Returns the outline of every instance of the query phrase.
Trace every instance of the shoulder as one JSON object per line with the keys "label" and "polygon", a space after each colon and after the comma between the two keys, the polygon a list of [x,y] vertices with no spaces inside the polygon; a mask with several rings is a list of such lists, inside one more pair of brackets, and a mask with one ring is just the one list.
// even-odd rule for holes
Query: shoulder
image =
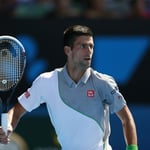
{"label": "shoulder", "polygon": [[41,73],[38,77],[37,75],[37,79],[36,77],[34,81],[32,82],[34,83],[38,83],[36,82],[41,83],[45,83],[52,80],[53,82],[53,80],[56,81],[57,79],[57,72],[60,70],[55,69],[55,70],[47,72]]}
{"label": "shoulder", "polygon": [[58,72],[59,72],[63,69],[62,68],[58,68],[54,70],[53,71],[41,73],[38,77],[38,78],[45,79],[50,79],[56,77]]}
{"label": "shoulder", "polygon": [[41,73],[38,77],[38,78],[47,79],[52,77],[56,74],[55,71],[49,71],[51,72],[47,72]]}
{"label": "shoulder", "polygon": [[102,82],[105,84],[115,87],[117,86],[117,84],[114,78],[110,75],[98,72],[96,70],[92,70],[92,73],[97,83]]}

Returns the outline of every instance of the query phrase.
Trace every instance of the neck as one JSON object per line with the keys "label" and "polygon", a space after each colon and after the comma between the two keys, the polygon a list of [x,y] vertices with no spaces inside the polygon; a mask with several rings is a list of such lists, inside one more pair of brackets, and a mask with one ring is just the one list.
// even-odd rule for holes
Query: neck
{"label": "neck", "polygon": [[70,67],[67,63],[66,68],[68,73],[72,80],[76,83],[78,83],[78,82],[86,71],[84,68],[84,70],[74,67]]}

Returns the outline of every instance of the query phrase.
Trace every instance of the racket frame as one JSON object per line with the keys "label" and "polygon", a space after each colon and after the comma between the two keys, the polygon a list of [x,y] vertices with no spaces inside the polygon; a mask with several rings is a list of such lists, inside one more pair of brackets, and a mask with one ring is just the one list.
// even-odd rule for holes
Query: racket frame
{"label": "racket frame", "polygon": [[22,49],[23,57],[24,55],[23,59],[24,58],[23,62],[23,66],[21,74],[17,82],[14,83],[9,89],[1,90],[0,92],[4,92],[11,91],[10,95],[6,98],[5,103],[2,99],[2,108],[1,121],[1,125],[5,133],[7,134],[8,126],[8,106],[13,95],[16,88],[16,87],[22,78],[25,68],[26,64],[26,54],[25,49],[21,42],[19,40],[12,36],[6,35],[2,35],[4,36],[0,36],[0,43],[2,39],[3,40],[10,40],[14,42],[22,48],[19,49]]}

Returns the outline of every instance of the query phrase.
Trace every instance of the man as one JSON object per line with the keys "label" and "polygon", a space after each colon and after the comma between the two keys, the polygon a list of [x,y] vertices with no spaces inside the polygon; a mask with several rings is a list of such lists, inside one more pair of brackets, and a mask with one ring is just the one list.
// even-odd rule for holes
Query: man
{"label": "man", "polygon": [[[126,145],[127,145],[126,150],[138,150],[137,143],[136,127],[131,113],[127,105],[125,100],[122,95],[119,91],[116,83],[113,78],[107,75],[98,72],[94,70],[90,67],[92,59],[94,43],[93,38],[93,34],[90,28],[86,26],[79,25],[75,25],[67,28],[64,32],[64,51],[67,57],[67,62],[63,68],[56,69],[53,71],[41,74],[33,83],[31,87],[23,94],[18,98],[18,102],[9,112],[9,118],[8,135],[14,130],[19,120],[27,111],[29,112],[36,108],[41,104],[46,102],[46,104],[51,121],[56,131],[57,136],[63,150],[110,150],[112,149],[109,143],[110,128],[109,123],[109,111],[112,113],[116,113],[120,119],[122,123]],[[7,144],[9,140],[9,136],[7,136],[3,131],[0,127],[0,143]]]}

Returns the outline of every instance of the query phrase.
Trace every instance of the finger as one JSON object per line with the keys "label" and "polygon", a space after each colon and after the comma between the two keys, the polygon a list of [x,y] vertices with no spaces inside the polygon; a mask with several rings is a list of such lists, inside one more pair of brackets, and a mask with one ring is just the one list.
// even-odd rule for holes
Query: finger
{"label": "finger", "polygon": [[6,137],[6,136],[5,132],[0,132],[0,137]]}
{"label": "finger", "polygon": [[3,134],[4,132],[4,131],[0,126],[0,134]]}
{"label": "finger", "polygon": [[7,138],[0,138],[0,143],[3,144],[8,144],[10,140]]}
{"label": "finger", "polygon": [[0,132],[0,137],[6,137],[7,136],[5,132],[2,130]]}

